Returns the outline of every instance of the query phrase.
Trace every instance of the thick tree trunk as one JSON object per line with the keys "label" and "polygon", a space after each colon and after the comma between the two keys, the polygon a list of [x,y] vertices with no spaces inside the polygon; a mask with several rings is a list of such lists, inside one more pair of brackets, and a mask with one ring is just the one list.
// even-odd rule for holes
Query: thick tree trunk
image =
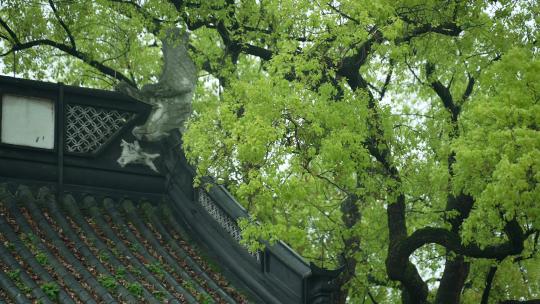
{"label": "thick tree trunk", "polygon": [[387,208],[387,212],[389,235],[389,242],[388,255],[386,261],[386,269],[388,276],[391,280],[395,280],[401,282],[402,286],[402,301],[404,304],[415,303],[419,304],[426,303],[428,295],[428,286],[422,279],[415,266],[409,260],[409,254],[401,248],[406,245],[407,236],[407,232],[405,216],[405,196],[399,195],[397,201],[391,204]]}
{"label": "thick tree trunk", "polygon": [[[449,255],[451,251],[448,251],[443,275],[436,295],[435,302],[437,304],[459,304],[462,290],[469,273],[470,263],[464,261],[464,257],[460,255],[454,256]],[[463,222],[469,215],[473,205],[473,198],[465,194],[461,194],[456,197],[449,195],[446,208],[447,211],[457,211],[459,215],[447,221],[451,223],[451,232],[458,234],[461,226]],[[453,153],[449,158],[449,163],[450,165],[455,161]],[[450,173],[452,171],[449,164],[449,166]]]}
{"label": "thick tree trunk", "polygon": [[[340,292],[335,302],[338,304],[345,304],[348,294],[348,289],[343,287],[356,275],[356,269],[357,261],[354,254],[360,250],[360,238],[353,234],[344,240],[344,250],[340,258],[340,263],[345,266],[344,270],[340,276],[338,284],[340,287]],[[342,219],[347,229],[352,229],[361,219],[361,214],[358,205],[359,201],[358,197],[354,195],[349,195],[341,204]]]}
{"label": "thick tree trunk", "polygon": [[349,289],[344,287],[349,281],[355,277],[355,270],[357,262],[354,257],[349,257],[344,260],[345,264],[345,269],[339,278],[340,291],[334,304],[345,304],[349,293]]}
{"label": "thick tree trunk", "polygon": [[470,263],[464,261],[464,257],[460,255],[456,257],[447,257],[444,271],[435,300],[435,304],[459,304],[462,290],[470,269]]}

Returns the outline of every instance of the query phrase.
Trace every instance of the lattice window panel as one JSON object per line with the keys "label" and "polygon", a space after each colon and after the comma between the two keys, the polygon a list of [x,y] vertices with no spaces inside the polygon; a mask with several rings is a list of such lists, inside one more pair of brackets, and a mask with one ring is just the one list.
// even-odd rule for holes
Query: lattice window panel
{"label": "lattice window panel", "polygon": [[[215,221],[219,223],[222,228],[227,231],[239,244],[242,238],[241,235],[241,231],[238,225],[235,220],[231,217],[219,206],[215,203],[213,199],[209,196],[205,190],[199,188],[198,191],[199,193],[198,198],[199,202]],[[260,252],[251,252],[247,251],[258,261],[260,261]]]}
{"label": "lattice window panel", "polygon": [[97,151],[103,145],[118,131],[135,116],[133,113],[119,111],[115,110],[78,105],[67,105],[66,110],[66,138],[65,143],[66,151],[80,153],[89,153]]}

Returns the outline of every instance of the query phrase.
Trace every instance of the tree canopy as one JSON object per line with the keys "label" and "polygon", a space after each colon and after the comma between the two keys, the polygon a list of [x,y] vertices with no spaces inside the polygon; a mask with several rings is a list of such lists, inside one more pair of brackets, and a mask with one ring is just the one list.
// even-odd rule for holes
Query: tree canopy
{"label": "tree canopy", "polygon": [[190,32],[189,48],[200,73],[193,114],[183,137],[186,153],[201,175],[211,175],[230,190],[249,211],[253,218],[241,222],[246,242],[255,249],[258,240],[284,240],[305,257],[323,267],[344,269],[338,281],[342,288],[339,303],[538,303],[540,296],[540,257],[538,250],[540,231],[540,59],[539,42],[540,3],[533,0],[382,0],[376,1],[354,0],[311,1],[305,0],[94,0],[4,0],[0,2],[0,52],[3,74],[109,89],[121,80],[135,86],[157,81],[162,56],[159,46],[167,28],[178,27]]}

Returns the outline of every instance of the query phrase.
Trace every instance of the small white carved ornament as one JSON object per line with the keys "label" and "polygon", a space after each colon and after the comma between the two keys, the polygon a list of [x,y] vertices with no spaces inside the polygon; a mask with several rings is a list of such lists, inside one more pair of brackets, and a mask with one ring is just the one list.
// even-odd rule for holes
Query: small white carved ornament
{"label": "small white carved ornament", "polygon": [[147,153],[142,150],[138,141],[134,141],[132,144],[124,140],[122,140],[121,144],[122,150],[121,155],[117,162],[123,167],[128,164],[132,163],[137,164],[142,164],[147,166],[154,171],[158,172],[153,162],[153,160],[160,156],[157,154],[153,154]]}

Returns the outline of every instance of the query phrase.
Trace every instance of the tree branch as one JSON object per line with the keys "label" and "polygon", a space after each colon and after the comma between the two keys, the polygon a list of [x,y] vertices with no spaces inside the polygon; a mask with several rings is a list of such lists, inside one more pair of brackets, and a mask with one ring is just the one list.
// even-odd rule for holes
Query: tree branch
{"label": "tree branch", "polygon": [[[153,27],[148,30],[155,35],[157,35],[160,31],[163,20],[160,19],[153,16],[140,5],[139,4],[132,1],[116,0],[109,0],[110,2],[127,5],[130,6],[143,16],[146,20],[150,20],[152,23]],[[126,15],[127,17],[131,17],[131,14],[130,14],[126,12],[122,12],[122,14]]]}
{"label": "tree branch", "polygon": [[450,91],[450,86],[445,86],[438,80],[429,80],[433,75],[435,67],[430,63],[426,63],[426,75],[430,84],[432,88],[441,100],[444,106],[451,114],[451,118],[452,122],[456,123],[459,115],[460,109],[455,103]]}
{"label": "tree branch", "polygon": [[345,13],[335,6],[330,3],[327,3],[327,6],[330,7],[330,8],[341,16],[349,20],[350,20],[356,24],[361,24],[359,20],[356,19]]}
{"label": "tree branch", "polygon": [[352,90],[355,90],[359,88],[363,89],[367,89],[368,84],[367,83],[360,74],[359,71],[360,67],[365,63],[371,50],[372,45],[376,42],[380,42],[382,39],[382,33],[376,28],[372,29],[372,33],[371,37],[364,42],[360,44],[353,55],[343,58],[337,67],[337,74],[342,77],[346,78],[348,83]]}
{"label": "tree branch", "polygon": [[509,256],[518,254],[522,252],[524,248],[524,242],[526,239],[521,228],[516,220],[512,220],[505,225],[505,231],[509,239],[507,242],[497,245],[493,245],[482,248],[476,244],[463,245],[459,234],[450,231],[443,228],[426,227],[416,231],[404,241],[400,245],[396,253],[397,256],[408,256],[420,247],[431,243],[440,245],[454,252],[468,257],[496,259],[501,260]]}
{"label": "tree branch", "polygon": [[447,36],[452,36],[454,37],[459,35],[463,30],[462,28],[455,23],[451,22],[447,22],[434,27],[432,24],[424,24],[415,28],[410,34],[397,39],[395,40],[396,44],[398,44],[411,41],[412,39],[428,33],[436,33]]}
{"label": "tree branch", "polygon": [[[251,32],[255,32],[264,34],[268,35],[272,35],[274,32],[273,30],[269,29],[264,29],[250,26],[246,25],[242,25],[242,29]],[[312,41],[312,40],[306,37],[302,37],[288,36],[288,39],[295,40],[301,42],[303,42]]]}
{"label": "tree branch", "polygon": [[372,303],[373,304],[378,304],[378,303],[373,296],[370,291],[368,287],[367,293]]}
{"label": "tree branch", "polygon": [[384,97],[392,77],[394,65],[394,62],[391,58],[390,63],[390,68],[388,73],[385,79],[385,81],[380,91],[380,95],[379,100],[383,100]]}
{"label": "tree branch", "polygon": [[481,303],[482,304],[488,304],[489,296],[492,286],[493,280],[495,276],[497,270],[497,266],[491,266],[486,277],[486,282],[484,290],[482,294]]}
{"label": "tree branch", "polygon": [[169,0],[170,3],[173,4],[173,5],[178,12],[180,12],[184,4],[184,1],[182,0]]}
{"label": "tree branch", "polygon": [[[403,224],[390,223],[390,220],[400,220],[402,212],[398,209],[405,204],[398,202],[388,206],[387,212],[389,220],[390,240],[390,245],[386,263],[387,273],[390,279],[400,281],[405,288],[405,293],[404,298],[411,303],[424,303],[427,298],[427,286],[418,273],[415,266],[409,260],[409,256],[417,249],[427,244],[438,244],[460,255],[477,258],[487,258],[501,260],[511,255],[515,255],[521,253],[524,248],[524,243],[526,239],[521,228],[516,220],[509,221],[505,227],[505,232],[510,240],[505,243],[498,245],[482,248],[475,244],[463,245],[459,234],[453,232],[442,228],[427,227],[416,231],[408,237],[397,239],[391,235],[399,233],[399,230],[395,231],[394,226],[403,226]],[[462,257],[458,255],[457,260],[459,268],[465,272],[461,274],[451,269],[453,275],[459,275],[459,281],[464,282],[468,269],[468,264],[463,264]]]}
{"label": "tree branch", "polygon": [[465,90],[463,94],[462,95],[461,99],[463,102],[467,100],[470,96],[472,93],[474,86],[475,82],[475,78],[468,73],[468,82]]}
{"label": "tree branch", "polygon": [[19,44],[20,42],[20,41],[15,33],[1,17],[0,20],[0,25],[7,31],[9,36],[10,36],[13,41],[11,42],[14,44]]}
{"label": "tree branch", "polygon": [[55,48],[81,60],[91,66],[98,70],[104,74],[109,76],[120,81],[124,81],[133,86],[136,87],[136,84],[131,80],[120,72],[113,69],[96,60],[92,59],[88,55],[77,50],[70,46],[47,39],[40,39],[36,40],[23,43],[18,43],[14,44],[10,50],[4,54],[0,54],[0,58],[14,52],[32,48],[38,46],[49,46]]}
{"label": "tree branch", "polygon": [[242,51],[247,54],[255,56],[267,61],[271,59],[274,55],[275,54],[271,51],[267,49],[260,47],[248,44],[241,44],[241,51]]}
{"label": "tree branch", "polygon": [[49,4],[57,20],[66,33],[73,49],[77,49],[74,37],[72,34],[72,33],[65,23],[61,18],[56,7],[55,6],[53,0],[48,0]]}

